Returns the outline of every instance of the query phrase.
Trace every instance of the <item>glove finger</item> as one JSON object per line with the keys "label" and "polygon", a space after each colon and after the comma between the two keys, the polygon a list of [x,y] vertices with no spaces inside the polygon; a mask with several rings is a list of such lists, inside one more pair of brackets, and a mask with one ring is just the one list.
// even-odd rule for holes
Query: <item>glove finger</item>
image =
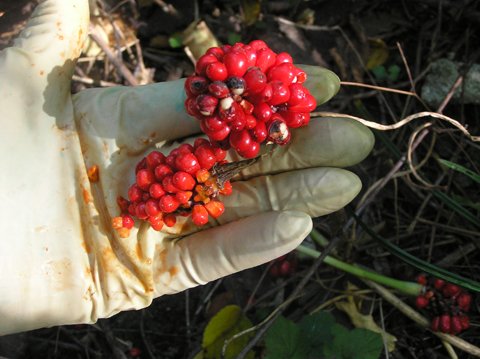
{"label": "glove finger", "polygon": [[[75,59],[79,56],[88,32],[89,12],[87,0],[52,0],[40,2],[24,29],[16,40],[13,47],[8,48],[3,51],[0,58],[0,74],[2,78],[2,85],[11,84],[22,84],[21,89],[27,88],[29,92],[29,99],[34,98],[31,93],[45,91],[44,97],[55,97],[61,100],[70,90],[68,85],[74,69]],[[51,86],[59,82],[63,82],[61,86]],[[56,106],[60,105],[57,100]],[[59,97],[58,93],[64,95]]]}
{"label": "glove finger", "polygon": [[[325,118],[312,119],[308,125],[304,127],[293,129],[291,141],[285,146],[262,146],[260,154],[276,149],[273,153],[264,157],[260,162],[244,170],[235,179],[245,179],[264,174],[272,174],[295,169],[301,169],[313,167],[347,167],[361,162],[370,152],[374,144],[374,135],[367,127],[349,118]],[[234,151],[230,151],[229,160],[237,161],[242,160]]]}
{"label": "glove finger", "polygon": [[195,233],[178,241],[168,243],[162,252],[155,254],[153,266],[161,269],[156,271],[155,288],[155,293],[173,293],[212,281],[230,274],[249,268],[257,266],[279,257],[296,248],[312,229],[312,221],[305,213],[292,211],[283,211],[279,212],[270,212],[236,221],[220,227],[213,228]]}
{"label": "glove finger", "polygon": [[95,150],[90,151],[98,141],[102,142],[102,155],[111,156],[120,149],[132,156],[141,153],[152,144],[174,140],[200,132],[199,120],[187,114],[184,108],[184,103],[186,96],[183,85],[185,80],[174,81],[135,87],[115,87],[104,89],[86,89],[73,96],[75,116],[84,147],[89,157],[95,156]]}
{"label": "glove finger", "polygon": [[269,211],[290,210],[303,212],[312,217],[322,216],[337,211],[352,201],[360,191],[362,185],[360,179],[353,173],[346,170],[334,168],[312,168],[308,169],[281,173],[276,175],[260,176],[244,181],[234,182],[232,194],[225,196],[221,196],[220,200],[224,203],[225,211],[221,216],[217,218],[219,224],[229,223],[238,219]]}
{"label": "glove finger", "polygon": [[304,87],[308,89],[310,93],[316,100],[317,106],[322,104],[326,102],[332,98],[338,91],[340,87],[340,80],[336,74],[329,70],[322,68],[318,66],[304,65],[295,65],[299,68],[303,70],[307,73],[307,80],[303,84]]}

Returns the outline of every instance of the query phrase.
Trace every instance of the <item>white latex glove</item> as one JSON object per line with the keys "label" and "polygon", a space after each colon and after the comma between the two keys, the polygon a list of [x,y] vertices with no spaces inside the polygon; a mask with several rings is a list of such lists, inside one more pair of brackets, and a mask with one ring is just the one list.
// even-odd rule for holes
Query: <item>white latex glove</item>
{"label": "white latex glove", "polygon": [[[291,143],[244,172],[233,185],[233,194],[224,198],[226,212],[208,227],[196,228],[189,218],[162,232],[156,232],[137,220],[129,238],[119,238],[111,226],[111,218],[120,214],[116,201],[118,195],[126,196],[128,187],[134,182],[134,167],[139,160],[158,145],[167,154],[172,140],[199,133],[199,121],[184,112],[183,80],[133,88],[87,89],[72,97],[70,93],[70,78],[88,32],[88,0],[43,0],[14,46],[0,53],[1,152],[0,205],[1,250],[0,257],[0,335],[54,325],[95,322],[98,318],[109,317],[123,310],[145,308],[158,296],[178,292],[269,261],[294,249],[312,229],[311,218],[338,210],[352,200],[360,190],[361,183],[353,173],[332,167],[350,166],[364,158],[374,145],[371,131],[356,123],[342,118],[314,120],[306,127],[294,131]],[[100,179],[99,183],[89,183],[86,171],[92,164],[99,167]]]}

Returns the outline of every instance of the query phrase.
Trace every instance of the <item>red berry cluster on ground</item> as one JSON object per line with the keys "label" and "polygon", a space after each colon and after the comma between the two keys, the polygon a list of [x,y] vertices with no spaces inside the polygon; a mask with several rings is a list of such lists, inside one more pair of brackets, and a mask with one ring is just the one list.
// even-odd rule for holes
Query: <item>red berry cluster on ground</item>
{"label": "red berry cluster on ground", "polygon": [[259,144],[264,142],[285,145],[291,138],[290,128],[305,126],[310,120],[310,112],[316,108],[316,100],[302,84],[306,79],[306,73],[293,65],[291,56],[286,53],[275,54],[263,41],[256,40],[247,45],[239,43],[232,46],[226,45],[220,48],[216,47],[210,48],[197,62],[195,67],[196,75],[188,77],[184,85],[187,95],[185,106],[187,113],[201,120],[202,131],[206,133],[213,146],[227,150],[233,147],[243,158],[253,158],[259,153]]}
{"label": "red berry cluster on ground", "polygon": [[283,277],[287,277],[291,276],[295,274],[298,260],[297,255],[294,250],[278,258],[271,262],[272,263],[269,269],[269,273],[272,278]]}
{"label": "red berry cluster on ground", "polygon": [[454,335],[460,333],[461,331],[469,328],[470,324],[469,318],[466,313],[469,311],[472,298],[470,294],[464,292],[460,287],[437,278],[429,281],[425,276],[421,275],[417,277],[417,282],[425,286],[425,293],[417,297],[415,303],[418,308],[428,310],[434,315],[430,327],[432,331],[440,331],[444,333]]}
{"label": "red berry cluster on ground", "polygon": [[206,139],[197,139],[193,146],[186,143],[173,150],[166,156],[158,151],[154,151],[140,161],[135,168],[136,182],[128,189],[128,200],[121,196],[116,199],[122,211],[122,215],[112,219],[112,224],[121,238],[129,237],[129,231],[133,226],[133,217],[137,217],[150,223],[152,228],[157,231],[161,230],[164,225],[170,227],[175,225],[177,215],[186,216],[192,215],[193,222],[197,225],[207,224],[209,216],[217,218],[224,212],[224,205],[216,198],[220,195],[229,195],[233,189],[228,179],[219,181],[211,174],[225,163],[226,152],[220,149],[214,149]]}

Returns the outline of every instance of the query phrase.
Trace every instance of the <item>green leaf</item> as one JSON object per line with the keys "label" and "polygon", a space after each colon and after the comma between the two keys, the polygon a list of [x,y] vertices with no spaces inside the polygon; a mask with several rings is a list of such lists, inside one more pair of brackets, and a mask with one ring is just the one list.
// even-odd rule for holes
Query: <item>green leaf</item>
{"label": "green leaf", "polygon": [[309,354],[314,357],[323,355],[323,350],[324,344],[333,340],[333,335],[331,332],[332,327],[335,323],[335,318],[330,312],[322,311],[304,317],[298,325],[304,334],[305,338],[310,344],[311,350]]}
{"label": "green leaf", "polygon": [[374,75],[376,79],[381,80],[387,77],[387,72],[384,66],[379,66],[377,67],[376,67],[371,70]]}
{"label": "green leaf", "polygon": [[333,343],[327,344],[325,350],[324,357],[328,359],[378,359],[383,347],[381,335],[370,330],[359,328],[349,331],[339,324],[335,324],[332,328],[332,332],[335,336]]}
{"label": "green leaf", "polygon": [[354,217],[357,223],[374,239],[386,250],[400,259],[424,272],[431,274],[433,276],[469,289],[476,292],[480,292],[480,283],[448,271],[430,264],[416,257],[409,254],[383,238],[360,219],[348,205],[345,210]]}
{"label": "green leaf", "polygon": [[168,39],[170,47],[173,48],[178,48],[183,46],[182,42],[183,40],[183,34],[177,34],[179,35],[172,36]]}
{"label": "green leaf", "polygon": [[478,183],[480,183],[480,176],[475,173],[472,171],[464,167],[446,160],[440,159],[439,162],[440,162],[448,167],[453,169],[466,175]]}
{"label": "green leaf", "polygon": [[388,76],[391,81],[396,81],[400,72],[400,67],[396,65],[393,65],[388,68],[388,70],[389,76]]}
{"label": "green leaf", "polygon": [[265,343],[268,353],[266,359],[306,359],[310,348],[301,329],[293,322],[281,316],[275,322],[270,328],[265,336]]}
{"label": "green leaf", "polygon": [[[231,305],[224,308],[213,317],[205,329],[203,337],[203,358],[208,359],[220,359],[222,348],[226,340],[237,334],[242,332],[252,327],[250,320],[243,314],[241,308],[235,305]],[[225,355],[225,359],[234,359],[247,344],[254,334],[253,331],[237,338],[228,344]],[[250,359],[254,357],[254,353],[252,352],[246,357]]]}

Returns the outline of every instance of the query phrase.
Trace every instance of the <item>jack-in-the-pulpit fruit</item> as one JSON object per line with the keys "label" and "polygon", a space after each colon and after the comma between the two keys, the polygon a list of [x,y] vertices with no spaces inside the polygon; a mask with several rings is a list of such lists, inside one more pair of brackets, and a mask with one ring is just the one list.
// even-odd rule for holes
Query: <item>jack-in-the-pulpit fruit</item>
{"label": "jack-in-the-pulpit fruit", "polygon": [[208,136],[213,147],[225,150],[232,148],[243,158],[253,158],[258,154],[261,143],[285,145],[291,140],[291,129],[307,125],[310,120],[310,112],[316,108],[316,100],[302,84],[306,79],[306,73],[293,65],[291,56],[286,53],[275,54],[263,41],[256,40],[246,45],[239,43],[232,46],[226,45],[220,48],[212,47],[197,62],[195,68],[196,74],[186,79],[185,86],[186,95],[185,106],[187,113],[199,119],[202,131]]}

